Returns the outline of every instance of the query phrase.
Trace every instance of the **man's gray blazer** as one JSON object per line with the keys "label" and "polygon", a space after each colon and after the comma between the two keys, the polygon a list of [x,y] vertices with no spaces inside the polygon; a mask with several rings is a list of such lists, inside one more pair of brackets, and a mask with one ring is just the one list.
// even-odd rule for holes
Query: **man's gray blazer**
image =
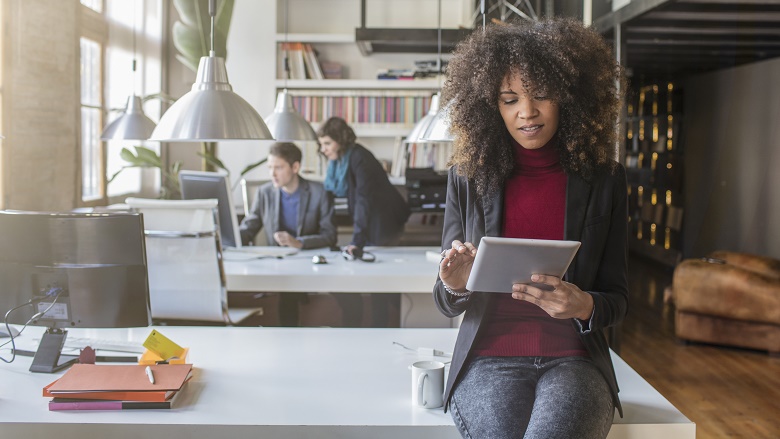
{"label": "man's gray blazer", "polygon": [[[336,244],[337,239],[336,228],[333,222],[333,204],[321,183],[311,182],[299,176],[300,203],[299,207],[297,229],[294,237],[302,242],[304,249],[328,247]],[[240,227],[242,243],[246,246],[265,225],[265,232],[269,245],[278,245],[272,235],[279,230],[280,196],[280,188],[276,188],[270,182],[261,186],[256,192],[250,213],[243,220]]]}

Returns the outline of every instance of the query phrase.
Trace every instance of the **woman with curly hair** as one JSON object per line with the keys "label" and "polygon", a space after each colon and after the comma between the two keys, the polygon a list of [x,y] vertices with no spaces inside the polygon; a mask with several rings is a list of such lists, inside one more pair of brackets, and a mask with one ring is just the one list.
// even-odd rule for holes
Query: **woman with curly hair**
{"label": "woman with curly hair", "polygon": [[[622,413],[615,376],[603,330],[621,322],[627,311],[627,197],[624,167],[613,160],[623,76],[608,46],[596,32],[571,19],[549,19],[517,25],[494,26],[475,32],[456,49],[442,95],[450,105],[450,128],[455,135],[456,147],[449,176],[441,261],[433,296],[440,311],[449,318],[465,313],[458,335],[445,392],[445,410],[450,409],[456,426],[464,437],[605,438],[611,426],[615,407]],[[535,273],[531,281],[548,285],[544,290],[525,283],[513,284],[511,294],[468,291],[466,285],[482,236],[581,241],[581,246],[564,278]]]}

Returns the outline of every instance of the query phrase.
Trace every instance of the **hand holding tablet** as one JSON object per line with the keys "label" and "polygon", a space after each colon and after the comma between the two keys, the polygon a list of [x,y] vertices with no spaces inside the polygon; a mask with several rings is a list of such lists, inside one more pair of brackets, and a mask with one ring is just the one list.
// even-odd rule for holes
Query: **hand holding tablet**
{"label": "hand holding tablet", "polygon": [[550,275],[562,278],[580,246],[580,241],[567,241],[490,237],[482,237],[466,285],[467,289],[472,291],[512,293],[512,285],[516,283],[529,284],[541,289],[551,289],[545,284],[536,284],[531,281],[531,274],[541,274]]}

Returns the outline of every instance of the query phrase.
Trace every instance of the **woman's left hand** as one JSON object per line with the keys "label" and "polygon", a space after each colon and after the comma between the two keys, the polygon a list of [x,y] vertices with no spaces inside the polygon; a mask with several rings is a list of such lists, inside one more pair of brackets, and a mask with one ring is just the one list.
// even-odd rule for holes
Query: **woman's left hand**
{"label": "woman's left hand", "polygon": [[575,285],[561,280],[559,277],[547,275],[533,274],[531,281],[548,285],[554,289],[550,292],[527,284],[519,283],[513,284],[512,295],[514,299],[527,301],[536,304],[552,317],[560,319],[577,318],[584,320],[590,319],[594,307],[592,295],[584,292]]}

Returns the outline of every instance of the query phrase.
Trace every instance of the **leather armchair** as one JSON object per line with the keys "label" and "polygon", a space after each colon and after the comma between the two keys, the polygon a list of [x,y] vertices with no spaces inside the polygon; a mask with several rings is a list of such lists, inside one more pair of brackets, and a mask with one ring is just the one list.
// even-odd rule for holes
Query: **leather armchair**
{"label": "leather armchair", "polygon": [[676,307],[675,330],[678,339],[742,347],[768,351],[774,355],[780,355],[780,260],[751,254],[722,251],[717,251],[702,259],[686,259],[676,267],[673,277],[673,296]]}

